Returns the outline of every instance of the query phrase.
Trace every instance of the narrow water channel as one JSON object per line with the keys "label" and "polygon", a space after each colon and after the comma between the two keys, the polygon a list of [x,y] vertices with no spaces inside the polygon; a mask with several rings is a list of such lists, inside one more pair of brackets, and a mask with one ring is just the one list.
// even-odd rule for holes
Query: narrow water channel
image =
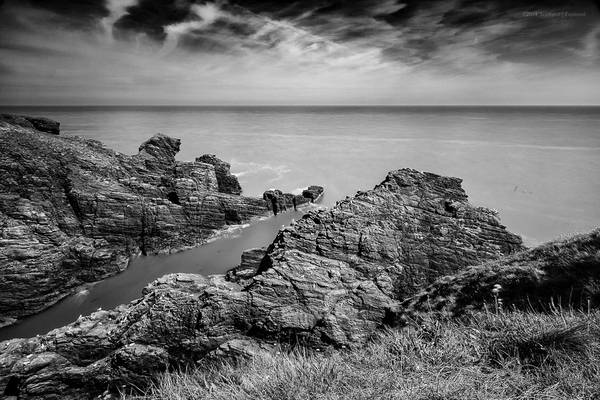
{"label": "narrow water channel", "polygon": [[239,264],[242,252],[247,249],[265,246],[271,243],[282,225],[289,225],[293,219],[299,219],[307,210],[295,212],[290,211],[255,222],[247,226],[234,227],[214,240],[198,248],[168,255],[142,256],[134,259],[124,272],[92,285],[66,298],[43,312],[27,318],[15,325],[0,329],[0,341],[20,337],[32,337],[38,334],[45,334],[51,330],[73,322],[81,315],[87,315],[99,308],[110,309],[140,297],[142,289],[150,282],[166,274],[182,272],[206,275],[222,273]]}

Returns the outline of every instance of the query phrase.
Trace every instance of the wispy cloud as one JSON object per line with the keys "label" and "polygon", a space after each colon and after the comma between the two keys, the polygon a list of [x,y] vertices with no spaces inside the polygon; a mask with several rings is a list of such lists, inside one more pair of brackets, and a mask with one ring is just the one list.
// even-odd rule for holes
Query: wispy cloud
{"label": "wispy cloud", "polygon": [[191,0],[90,0],[74,3],[67,0],[23,1],[7,0],[0,9],[1,102],[8,103],[113,103],[190,104],[275,103],[279,104],[366,103],[438,104],[443,103],[572,103],[600,103],[600,95],[591,83],[600,83],[599,53],[600,27],[598,10],[592,1],[571,3],[572,16],[551,16],[557,8],[548,2],[531,3],[526,7],[516,1],[477,2],[464,0],[447,1],[381,0],[277,2],[258,0],[196,2]]}

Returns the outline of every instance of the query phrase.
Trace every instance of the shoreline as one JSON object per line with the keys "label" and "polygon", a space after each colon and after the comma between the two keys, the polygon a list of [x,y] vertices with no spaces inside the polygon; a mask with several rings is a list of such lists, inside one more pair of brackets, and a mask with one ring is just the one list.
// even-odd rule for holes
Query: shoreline
{"label": "shoreline", "polygon": [[[556,279],[566,279],[567,284],[581,284],[587,272],[579,276],[562,271],[575,272],[583,265],[600,280],[595,268],[600,254],[600,230],[531,249],[524,248],[519,237],[507,231],[492,210],[470,205],[460,179],[407,169],[391,171],[379,185],[338,202],[331,209],[311,211],[292,225],[279,230],[268,249],[246,257],[241,274],[200,275],[193,273],[175,273],[162,276],[143,288],[142,297],[113,309],[96,311],[70,324],[31,339],[16,339],[0,342],[0,374],[24,384],[19,388],[33,394],[41,381],[46,388],[61,385],[70,377],[61,395],[73,399],[106,393],[118,395],[123,385],[140,390],[150,387],[153,377],[172,367],[201,366],[213,360],[244,360],[264,351],[299,346],[321,353],[343,349],[357,350],[366,345],[376,332],[404,326],[407,320],[424,312],[430,295],[438,302],[440,311],[457,315],[472,308],[477,309],[493,300],[492,286],[500,280],[506,307],[520,307],[533,297],[542,300]],[[475,288],[474,302],[463,300],[466,288]],[[560,300],[568,285],[560,284],[552,298]],[[44,364],[42,369],[16,368],[26,361],[33,365]]]}
{"label": "shoreline", "polygon": [[[69,293],[62,297],[49,307],[37,313],[17,321],[12,324],[0,327],[0,336],[7,340],[11,339],[2,334],[8,331],[4,329],[15,329],[19,330],[19,326],[24,323],[29,324],[34,323],[37,319],[44,318],[45,313],[52,313],[57,311],[55,307],[60,307],[63,301],[72,302],[78,299],[78,297],[83,291],[85,297],[83,301],[92,295],[97,299],[108,294],[109,287],[104,286],[103,290],[104,294],[92,291],[88,292],[95,287],[102,284],[106,285],[110,282],[113,285],[117,283],[121,275],[130,269],[131,263],[138,262],[144,263],[143,259],[150,260],[156,257],[166,257],[165,261],[171,256],[188,252],[192,255],[194,251],[200,251],[204,248],[212,243],[234,240],[244,235],[244,231],[253,228],[258,229],[261,222],[267,222],[270,220],[274,220],[275,216],[271,215],[269,216],[255,217],[246,224],[238,225],[232,225],[217,232],[203,244],[187,249],[182,249],[168,253],[162,252],[142,256],[141,252],[131,257],[127,267],[123,271],[92,283],[87,283],[75,288]],[[315,203],[306,203],[297,209],[302,216],[309,209],[322,209],[317,199]],[[240,262],[239,257],[237,265],[231,265],[217,275],[226,275],[229,271],[238,267]],[[22,334],[19,336],[14,336],[12,339],[36,336]],[[177,271],[170,270],[163,273],[166,275],[177,273]],[[292,210],[287,210],[278,215],[283,215],[294,212]],[[142,290],[134,294],[136,298],[142,296]],[[147,285],[159,277],[146,280]],[[59,328],[64,325],[54,327],[50,330]],[[264,242],[265,247],[271,242]],[[78,311],[72,315],[82,314]],[[103,310],[107,308],[107,306],[102,305]],[[85,311],[82,316],[89,315]],[[276,232],[274,232],[272,237],[276,237]],[[117,306],[108,306],[109,309]],[[248,250],[243,248],[242,252]],[[139,271],[140,265],[136,267]],[[145,280],[143,276],[140,279]],[[125,304],[129,301],[125,302],[120,304]],[[294,219],[289,222],[293,223]],[[277,230],[281,229],[277,226]],[[218,257],[217,253],[214,257]],[[212,273],[209,275],[216,275]]]}
{"label": "shoreline", "polygon": [[[180,140],[158,134],[141,144],[138,154],[127,155],[112,150],[98,140],[74,136],[60,137],[60,123],[44,118],[1,114],[0,119],[0,144],[6,149],[0,162],[7,174],[2,190],[7,201],[0,201],[0,212],[7,215],[17,237],[3,245],[6,249],[0,260],[10,267],[0,271],[0,289],[6,293],[0,297],[0,313],[4,326],[28,315],[35,314],[78,292],[89,283],[101,281],[120,273],[140,254],[173,254],[209,243],[232,226],[249,223],[272,212],[266,199],[242,196],[238,180],[230,171],[230,165],[213,155],[203,155],[192,161],[177,161],[174,156],[180,151]],[[277,203],[291,200],[278,190]],[[298,196],[298,202],[308,202],[306,198]],[[20,174],[15,165],[28,171]],[[30,279],[22,279],[27,273]]]}

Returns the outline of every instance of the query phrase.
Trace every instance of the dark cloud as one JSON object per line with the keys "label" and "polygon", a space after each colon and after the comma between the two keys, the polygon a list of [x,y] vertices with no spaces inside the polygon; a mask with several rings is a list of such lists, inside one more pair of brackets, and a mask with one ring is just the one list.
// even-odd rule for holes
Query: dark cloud
{"label": "dark cloud", "polygon": [[115,29],[125,34],[130,33],[145,33],[150,37],[157,40],[164,40],[166,36],[165,26],[181,22],[190,17],[190,6],[195,2],[191,0],[139,0],[137,5],[129,7],[126,14],[115,23]]}
{"label": "dark cloud", "polygon": [[109,11],[106,4],[106,0],[29,0],[32,6],[52,11],[58,14],[74,18],[78,18],[86,20],[91,20],[105,17],[109,15]]}
{"label": "dark cloud", "polygon": [[99,21],[111,14],[107,7],[106,0],[8,0],[0,4],[0,24],[3,26],[20,24],[15,19],[22,19],[15,16],[19,14],[27,15],[31,19],[31,24],[38,24],[42,27],[64,28],[68,29],[89,31],[98,28]]}
{"label": "dark cloud", "polygon": [[[292,1],[270,0],[230,0],[226,2],[213,2],[197,0],[138,0],[111,21],[114,35],[119,39],[133,38],[141,34],[159,43],[167,42],[171,31],[176,36],[170,45],[192,52],[235,53],[241,49],[264,50],[276,49],[282,43],[294,41],[293,45],[310,49],[326,49],[334,45],[343,46],[359,51],[378,50],[383,61],[414,65],[432,62],[442,65],[459,62],[459,51],[470,55],[472,63],[478,60],[499,60],[531,63],[552,61],[569,62],[571,56],[585,45],[581,43],[599,23],[599,0],[536,0],[525,2],[514,0],[453,0],[316,0]],[[109,16],[111,12],[106,0],[29,0],[28,6],[49,11],[63,19],[58,22],[81,28],[88,27]],[[209,5],[218,9],[218,15],[203,23],[203,16],[195,10]],[[561,12],[571,13],[561,18]]]}

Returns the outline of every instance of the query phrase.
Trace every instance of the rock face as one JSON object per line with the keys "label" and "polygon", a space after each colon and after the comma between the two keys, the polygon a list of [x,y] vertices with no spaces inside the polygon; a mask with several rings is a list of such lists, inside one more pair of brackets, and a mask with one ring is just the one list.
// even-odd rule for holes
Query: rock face
{"label": "rock face", "polygon": [[403,303],[406,315],[422,313],[437,312],[454,315],[459,315],[474,309],[480,309],[487,305],[490,310],[494,310],[498,298],[506,309],[512,308],[550,310],[554,307],[575,308],[584,309],[600,306],[600,230],[595,230],[590,233],[552,242],[494,261],[471,267],[454,275],[441,278],[410,299]]}
{"label": "rock face", "polygon": [[267,252],[267,247],[262,248],[256,248],[247,250],[242,253],[240,265],[229,270],[225,276],[227,280],[232,282],[241,283],[250,279],[256,275]]}
{"label": "rock face", "polygon": [[271,210],[285,211],[289,209],[293,209],[295,203],[297,207],[303,204],[312,203],[321,197],[324,191],[324,188],[320,186],[310,186],[309,188],[303,191],[301,195],[296,195],[288,193],[284,193],[276,189],[265,191],[263,194],[263,198],[267,203]]}
{"label": "rock face", "polygon": [[293,226],[281,230],[266,252],[257,249],[245,254],[242,267],[226,276],[169,275],[157,280],[146,288],[141,299],[111,311],[99,311],[70,325],[33,339],[17,339],[0,343],[0,391],[25,398],[87,398],[107,390],[115,392],[123,385],[143,388],[150,382],[150,373],[215,357],[234,357],[274,343],[303,344],[316,347],[335,346],[361,346],[379,328],[396,322],[401,309],[401,301],[441,275],[522,250],[520,238],[506,231],[492,211],[470,206],[460,180],[409,170],[391,172],[375,189],[337,203],[331,210],[311,211]]}
{"label": "rock face", "polygon": [[196,162],[206,163],[214,166],[219,190],[220,192],[239,195],[242,193],[242,189],[236,177],[230,173],[230,164],[219,159],[214,155],[207,154],[200,157],[196,158]]}
{"label": "rock face", "polygon": [[302,197],[306,198],[313,202],[319,198],[322,194],[324,189],[320,186],[310,186],[306,189],[302,191]]}
{"label": "rock face", "polygon": [[50,133],[55,135],[59,135],[60,131],[60,123],[47,118],[39,117],[34,117],[22,115],[6,114],[0,114],[0,121],[3,121],[9,124],[16,125],[21,127],[35,129],[42,132]]}
{"label": "rock face", "polygon": [[237,179],[229,174],[228,165],[211,155],[210,163],[174,161],[180,146],[180,140],[157,134],[141,145],[137,155],[127,156],[105,148],[100,142],[81,138],[53,136],[42,133],[38,129],[58,130],[58,123],[39,118],[3,115],[0,125],[0,326],[46,308],[83,283],[96,281],[123,270],[132,254],[168,252],[199,245],[226,224],[236,224],[269,213],[268,204],[262,199],[239,196]]}

